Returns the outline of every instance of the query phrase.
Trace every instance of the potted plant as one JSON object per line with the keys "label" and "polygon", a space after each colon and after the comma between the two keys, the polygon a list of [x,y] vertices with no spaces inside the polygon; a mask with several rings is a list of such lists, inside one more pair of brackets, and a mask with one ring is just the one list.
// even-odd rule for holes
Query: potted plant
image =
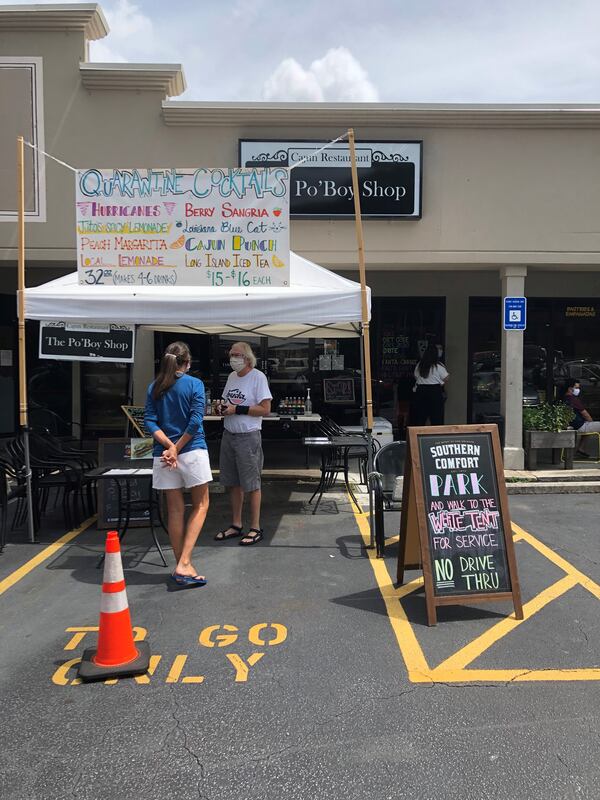
{"label": "potted plant", "polygon": [[553,460],[556,464],[558,451],[565,451],[565,468],[572,468],[576,437],[576,431],[566,429],[575,416],[573,410],[564,403],[549,403],[545,402],[533,407],[523,408],[523,423],[527,466],[530,470],[535,468],[537,459],[537,451],[541,449],[551,449],[553,453]]}

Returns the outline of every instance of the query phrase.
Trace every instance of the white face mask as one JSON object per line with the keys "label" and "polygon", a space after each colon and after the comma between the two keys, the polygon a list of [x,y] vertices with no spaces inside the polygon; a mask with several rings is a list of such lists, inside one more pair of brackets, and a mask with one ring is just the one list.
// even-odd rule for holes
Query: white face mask
{"label": "white face mask", "polygon": [[437,347],[437,354],[438,358],[441,358],[443,353],[443,348],[441,347]]}
{"label": "white face mask", "polygon": [[232,356],[229,361],[231,369],[237,372],[243,370],[246,364],[245,359],[242,357],[236,356]]}
{"label": "white face mask", "polygon": [[580,393],[580,388],[573,388],[572,392],[574,396],[578,396]]}
{"label": "white face mask", "polygon": [[188,362],[184,370],[177,370],[174,375],[178,378],[182,377],[185,374],[189,372],[191,366]]}

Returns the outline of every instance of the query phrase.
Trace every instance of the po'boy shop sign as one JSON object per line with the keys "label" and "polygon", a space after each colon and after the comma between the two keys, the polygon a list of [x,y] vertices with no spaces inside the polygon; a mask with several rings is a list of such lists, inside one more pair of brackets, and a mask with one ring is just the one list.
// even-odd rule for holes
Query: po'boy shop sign
{"label": "po'boy shop sign", "polygon": [[[240,140],[240,167],[281,166],[292,168],[290,175],[290,216],[297,218],[354,218],[354,204],[349,147],[347,143],[336,143],[319,152],[328,142],[322,141]],[[422,141],[363,141],[355,143],[362,217],[369,218],[421,219]]]}

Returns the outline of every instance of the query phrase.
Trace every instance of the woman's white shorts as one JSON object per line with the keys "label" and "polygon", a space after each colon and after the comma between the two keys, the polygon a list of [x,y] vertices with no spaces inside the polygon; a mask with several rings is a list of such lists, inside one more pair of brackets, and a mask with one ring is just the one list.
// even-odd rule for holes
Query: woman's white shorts
{"label": "woman's white shorts", "polygon": [[208,451],[204,449],[196,449],[183,453],[178,456],[177,467],[170,469],[158,456],[153,459],[153,475],[152,484],[154,489],[162,490],[184,488],[189,488],[212,481],[212,474],[210,466]]}

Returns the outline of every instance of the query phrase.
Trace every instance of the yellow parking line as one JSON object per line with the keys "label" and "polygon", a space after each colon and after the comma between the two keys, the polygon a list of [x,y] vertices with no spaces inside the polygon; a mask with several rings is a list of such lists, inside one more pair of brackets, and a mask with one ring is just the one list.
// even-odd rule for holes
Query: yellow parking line
{"label": "yellow parking line", "polygon": [[464,668],[499,640],[525,622],[538,611],[548,604],[562,595],[578,583],[577,579],[571,575],[566,575],[523,606],[523,619],[518,620],[512,615],[503,619],[448,658],[437,667],[435,672],[440,671]]}
{"label": "yellow parking line", "polygon": [[600,681],[600,668],[535,669],[502,669],[498,670],[490,669],[471,669],[441,670],[437,669],[429,672],[429,681],[433,683],[463,683],[486,682],[502,682],[506,683],[552,681]]}
{"label": "yellow parking line", "polygon": [[[423,585],[422,575],[402,586],[395,586],[383,559],[377,559],[374,550],[367,549],[367,554],[379,588],[411,682],[418,683],[532,682],[539,681],[600,681],[600,668],[595,667],[585,668],[529,669],[477,669],[465,668],[475,659],[533,615],[577,585],[581,585],[600,600],[600,586],[590,578],[519,526],[512,523],[514,541],[524,541],[564,572],[565,576],[524,604],[524,620],[516,620],[513,615],[504,618],[435,668],[430,667],[401,603],[402,599]],[[370,543],[369,513],[354,512],[354,516],[366,548]],[[385,540],[387,544],[398,540],[396,536]]]}
{"label": "yellow parking line", "polygon": [[13,586],[37,567],[51,557],[63,547],[92,525],[96,520],[96,514],[86,520],[77,528],[71,530],[49,545],[27,562],[9,575],[0,582],[0,595]]}
{"label": "yellow parking line", "polygon": [[518,534],[520,538],[526,541],[540,553],[555,564],[566,573],[576,578],[577,582],[583,586],[598,599],[600,600],[600,585],[599,585],[547,546],[514,523],[512,523],[513,530]]}
{"label": "yellow parking line", "polygon": [[[406,664],[411,666],[411,671],[426,678],[430,671],[421,648],[417,640],[412,627],[399,600],[400,594],[391,581],[384,560],[376,558],[375,551],[368,549],[367,553],[385,604],[387,614],[395,634],[399,646]],[[355,514],[356,521],[365,545],[369,544],[370,534],[368,517],[363,514]],[[413,582],[410,592],[419,587],[417,582]]]}

